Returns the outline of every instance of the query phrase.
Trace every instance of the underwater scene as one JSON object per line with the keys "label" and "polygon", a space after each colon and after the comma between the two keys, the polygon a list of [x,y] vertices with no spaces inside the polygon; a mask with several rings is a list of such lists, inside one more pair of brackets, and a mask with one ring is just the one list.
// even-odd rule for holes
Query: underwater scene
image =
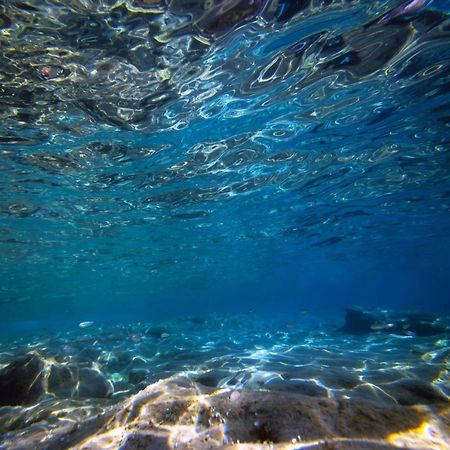
{"label": "underwater scene", "polygon": [[450,450],[450,4],[448,0],[0,0],[0,450],[138,450],[276,449],[293,450]]}

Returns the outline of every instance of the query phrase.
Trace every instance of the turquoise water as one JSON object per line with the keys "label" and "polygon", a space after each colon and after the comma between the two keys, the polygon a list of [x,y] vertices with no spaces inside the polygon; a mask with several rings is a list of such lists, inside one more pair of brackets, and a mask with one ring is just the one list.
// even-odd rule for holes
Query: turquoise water
{"label": "turquoise water", "polygon": [[450,268],[450,35],[448,0],[3,0],[0,4],[0,450],[107,449],[162,449],[251,448],[346,450],[393,449],[440,450],[449,448]]}
{"label": "turquoise water", "polygon": [[444,1],[421,2],[371,1],[260,1],[186,2],[128,1],[74,2],[5,1],[0,14],[1,66],[1,255],[0,262],[2,330],[56,328],[84,320],[100,322],[168,318],[182,315],[256,311],[264,315],[289,314],[301,309],[328,316],[340,316],[348,305],[448,312],[448,276],[450,265],[448,82],[449,71],[448,4]]}

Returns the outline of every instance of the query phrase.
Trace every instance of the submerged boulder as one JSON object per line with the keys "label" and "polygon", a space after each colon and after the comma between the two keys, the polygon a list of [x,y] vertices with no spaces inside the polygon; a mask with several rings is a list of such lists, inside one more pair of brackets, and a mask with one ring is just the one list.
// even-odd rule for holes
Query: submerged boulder
{"label": "submerged boulder", "polygon": [[89,368],[80,368],[78,374],[77,395],[80,397],[91,398],[108,398],[113,394],[114,390],[113,384],[106,377],[103,373],[97,370]]}
{"label": "submerged boulder", "polygon": [[352,308],[346,308],[345,324],[342,328],[342,331],[353,334],[361,334],[368,333],[374,331],[373,328],[377,323],[377,317],[373,314],[360,309]]}
{"label": "submerged boulder", "polygon": [[442,391],[432,384],[421,380],[411,379],[403,379],[390,384],[382,386],[383,390],[389,393],[394,398],[395,398],[400,405],[408,405],[406,406],[421,404],[431,405],[432,404],[448,404],[449,399]]}
{"label": "submerged boulder", "polygon": [[128,375],[128,379],[129,383],[136,385],[140,383],[145,380],[149,373],[150,372],[146,369],[142,368],[134,368],[129,371]]}
{"label": "submerged boulder", "polygon": [[341,331],[352,334],[365,334],[373,332],[382,332],[391,333],[408,336],[424,337],[438,335],[450,331],[450,327],[446,324],[437,316],[429,314],[407,313],[399,313],[383,311],[369,311],[358,308],[347,308],[346,312],[344,325],[341,329]]}
{"label": "submerged boulder", "polygon": [[74,365],[52,365],[50,369],[50,373],[48,378],[47,387],[48,392],[58,397],[67,398],[79,397],[82,398],[108,398],[113,394],[114,390],[112,382],[106,378],[104,374],[98,370],[88,367],[81,367]]}
{"label": "submerged boulder", "polygon": [[48,392],[53,394],[59,397],[71,397],[75,389],[77,382],[74,375],[73,371],[67,366],[62,366],[52,365],[50,371],[48,379]]}
{"label": "submerged boulder", "polygon": [[29,354],[18,358],[0,371],[0,406],[4,406],[29,405],[35,403],[41,396],[44,392],[44,385],[43,381],[44,377],[43,372],[44,363],[37,355]]}
{"label": "submerged boulder", "polygon": [[450,330],[444,324],[440,322],[439,318],[435,316],[430,315],[408,314],[404,320],[406,329],[410,332],[418,336],[422,337],[431,336],[444,333]]}

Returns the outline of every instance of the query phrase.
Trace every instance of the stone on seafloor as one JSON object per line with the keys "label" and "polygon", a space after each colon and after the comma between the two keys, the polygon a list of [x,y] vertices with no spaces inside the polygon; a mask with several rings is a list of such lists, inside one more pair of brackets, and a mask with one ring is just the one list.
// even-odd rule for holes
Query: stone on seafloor
{"label": "stone on seafloor", "polygon": [[128,378],[129,383],[136,385],[145,380],[145,379],[149,373],[150,372],[146,369],[140,368],[134,368],[129,371]]}
{"label": "stone on seafloor", "polygon": [[230,374],[229,370],[221,369],[212,369],[195,376],[195,381],[200,384],[204,386],[211,387],[216,387],[220,385],[221,380],[228,378]]}
{"label": "stone on seafloor", "polygon": [[323,387],[317,384],[311,380],[303,380],[295,379],[283,380],[277,377],[270,380],[264,384],[264,388],[265,388],[272,392],[289,392],[291,393],[314,397],[327,397],[328,391]]}
{"label": "stone on seafloor", "polygon": [[439,389],[430,383],[425,382],[417,379],[404,379],[389,384],[380,386],[385,391],[397,400],[400,405],[411,405],[422,404],[426,405],[437,404],[448,404],[449,398]]}
{"label": "stone on seafloor", "polygon": [[444,323],[438,317],[430,314],[402,314],[383,312],[369,312],[359,308],[346,308],[345,324],[340,330],[352,334],[362,334],[374,332],[384,332],[415,337],[424,337],[438,335],[450,331],[449,325]]}
{"label": "stone on seafloor", "polygon": [[360,383],[360,380],[357,374],[353,371],[342,368],[324,367],[316,376],[321,383],[329,388],[338,389],[352,389]]}
{"label": "stone on seafloor", "polygon": [[27,405],[32,404],[37,401],[44,392],[44,386],[43,381],[44,377],[43,372],[44,363],[37,355],[29,354],[18,358],[0,371],[0,406],[11,405]]}
{"label": "stone on seafloor", "polygon": [[368,333],[373,331],[373,326],[377,324],[377,319],[375,315],[359,309],[353,308],[346,308],[345,323],[341,330],[348,333],[359,334]]}
{"label": "stone on seafloor", "polygon": [[106,377],[103,373],[97,370],[89,368],[82,368],[78,370],[78,378],[77,393],[79,397],[92,398],[108,398],[113,394],[114,390],[113,384]]}
{"label": "stone on seafloor", "polygon": [[444,333],[449,330],[447,327],[437,321],[436,318],[416,317],[412,315],[408,315],[406,322],[406,330],[413,333],[417,336],[422,337],[432,336]]}
{"label": "stone on seafloor", "polygon": [[77,382],[74,376],[74,374],[70,367],[66,366],[52,365],[50,369],[50,373],[48,377],[47,386],[48,392],[53,394],[59,397],[70,397],[73,395]]}
{"label": "stone on seafloor", "polygon": [[130,364],[133,359],[133,356],[131,352],[123,350],[115,351],[104,364],[104,367],[109,371],[116,371],[118,372],[123,370]]}
{"label": "stone on seafloor", "polygon": [[156,327],[152,326],[145,330],[144,334],[147,336],[157,339],[161,339],[162,338],[166,335],[170,335],[170,334],[167,328],[161,327]]}

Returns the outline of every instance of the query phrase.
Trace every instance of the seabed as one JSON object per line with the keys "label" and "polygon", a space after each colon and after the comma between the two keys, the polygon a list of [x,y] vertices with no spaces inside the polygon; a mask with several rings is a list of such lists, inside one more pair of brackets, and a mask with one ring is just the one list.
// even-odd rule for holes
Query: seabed
{"label": "seabed", "polygon": [[1,450],[38,449],[326,449],[396,449],[433,450],[450,448],[449,360],[450,356],[448,335],[417,337],[378,332],[362,335],[349,335],[330,323],[269,321],[250,315],[239,315],[231,317],[187,318],[163,323],[99,326],[1,343],[0,399],[5,405],[5,396],[11,395],[21,404],[0,407]]}

